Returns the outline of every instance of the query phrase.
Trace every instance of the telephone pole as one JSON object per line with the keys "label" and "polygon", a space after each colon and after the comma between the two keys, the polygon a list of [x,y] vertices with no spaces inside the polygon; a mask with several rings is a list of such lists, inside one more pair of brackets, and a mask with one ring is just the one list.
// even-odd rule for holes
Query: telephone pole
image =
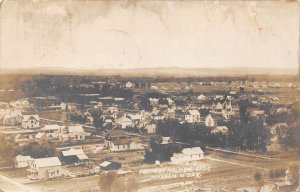
{"label": "telephone pole", "polygon": [[299,23],[298,30],[299,28],[298,33],[298,37],[299,35],[298,42],[298,77],[300,80],[300,3],[298,0],[297,4],[298,2],[298,17],[299,21],[297,22]]}

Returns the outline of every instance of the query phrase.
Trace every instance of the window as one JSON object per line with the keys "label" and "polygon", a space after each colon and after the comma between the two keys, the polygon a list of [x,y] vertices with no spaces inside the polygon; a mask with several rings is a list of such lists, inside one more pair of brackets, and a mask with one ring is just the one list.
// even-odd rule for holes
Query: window
{"label": "window", "polygon": [[57,174],[59,174],[59,170],[57,170]]}

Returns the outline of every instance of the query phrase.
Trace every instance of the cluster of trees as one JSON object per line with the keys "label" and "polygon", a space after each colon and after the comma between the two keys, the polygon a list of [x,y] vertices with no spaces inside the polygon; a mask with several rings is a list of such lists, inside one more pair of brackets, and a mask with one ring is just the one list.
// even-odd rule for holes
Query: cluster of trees
{"label": "cluster of trees", "polygon": [[1,135],[0,138],[0,164],[3,166],[10,166],[12,165],[14,161],[13,160],[15,157],[19,152],[18,147],[13,144],[13,143],[8,140],[6,140],[4,136]]}
{"label": "cluster of trees", "polygon": [[112,84],[107,83],[103,85],[101,91],[102,95],[105,96],[121,97],[129,99],[132,98],[133,94],[133,91],[129,89],[119,88],[121,87],[114,87],[110,85]]}
{"label": "cluster of trees", "polygon": [[51,157],[55,156],[56,152],[56,150],[54,146],[48,143],[44,143],[40,144],[35,142],[33,143],[27,144],[23,146],[20,150],[20,153],[23,155],[28,155],[32,157],[33,158],[42,158]]}
{"label": "cluster of trees", "polygon": [[167,120],[158,123],[157,128],[157,134],[164,136],[168,136],[174,138],[174,140],[187,143],[193,143],[197,142],[203,144],[207,146],[216,147],[222,147],[240,150],[245,150],[258,151],[262,152],[267,150],[266,149],[268,138],[267,130],[264,127],[263,122],[258,120],[254,121],[250,121],[246,123],[237,121],[230,121],[223,124],[228,127],[228,134],[216,133],[211,133],[211,128],[207,127],[202,124],[190,124],[186,123],[182,124],[177,120]]}
{"label": "cluster of trees", "polygon": [[83,124],[87,122],[87,116],[76,113],[72,113],[71,115],[70,113],[70,120],[74,122]]}
{"label": "cluster of trees", "polygon": [[184,147],[182,144],[175,143],[165,144],[161,144],[162,140],[160,136],[156,136],[158,137],[153,137],[150,141],[150,149],[147,149],[145,155],[145,159],[143,160],[147,163],[153,163],[157,160],[161,161],[159,162],[170,161],[170,157],[174,154],[172,153],[177,153],[181,152]]}

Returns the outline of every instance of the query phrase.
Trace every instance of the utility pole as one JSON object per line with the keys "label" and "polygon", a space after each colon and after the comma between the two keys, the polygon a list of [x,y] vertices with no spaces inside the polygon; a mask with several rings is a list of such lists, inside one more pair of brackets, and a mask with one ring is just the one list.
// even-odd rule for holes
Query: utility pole
{"label": "utility pole", "polygon": [[299,23],[298,30],[299,28],[298,33],[298,38],[299,36],[298,41],[298,77],[300,80],[300,3],[298,0],[297,4],[298,2],[298,17],[299,21],[297,22]]}

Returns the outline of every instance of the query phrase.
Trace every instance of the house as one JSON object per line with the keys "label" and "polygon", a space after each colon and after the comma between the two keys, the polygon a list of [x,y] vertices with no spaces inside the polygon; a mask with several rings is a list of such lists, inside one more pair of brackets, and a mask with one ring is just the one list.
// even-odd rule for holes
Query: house
{"label": "house", "polygon": [[266,116],[265,111],[261,110],[254,110],[250,112],[250,117],[258,119],[264,119]]}
{"label": "house", "polygon": [[60,126],[56,124],[49,124],[51,125],[46,125],[42,128],[41,129],[42,132],[46,134],[47,137],[53,138],[58,137],[58,132],[63,130],[64,128],[65,130],[65,126]]}
{"label": "house", "polygon": [[208,114],[205,118],[205,126],[209,127],[213,127],[217,124],[216,123],[214,119],[211,114]]}
{"label": "house", "polygon": [[121,168],[121,163],[116,162],[112,161],[105,161],[100,164],[99,165],[100,169],[106,171],[113,170],[117,170]]}
{"label": "house", "polygon": [[81,141],[85,140],[86,133],[85,132],[81,125],[77,125],[73,126],[69,126],[65,128],[65,129],[60,132],[59,136],[59,140],[63,142],[70,141]]}
{"label": "house", "polygon": [[206,96],[205,96],[202,94],[200,95],[196,98],[200,101],[202,101],[206,100]]}
{"label": "house", "polygon": [[172,141],[171,137],[161,137],[161,139],[162,139],[160,144],[168,144],[172,143]]}
{"label": "house", "polygon": [[188,110],[188,111],[185,115],[185,121],[189,123],[195,123],[200,122],[200,114],[198,110]]}
{"label": "house", "polygon": [[40,179],[38,180],[44,179],[48,179],[60,177],[62,176],[62,165],[58,157],[49,157],[47,158],[33,159],[32,163],[30,165],[30,169],[27,169],[28,173],[28,178],[31,179]]}
{"label": "house", "polygon": [[133,126],[133,124],[132,120],[124,115],[125,116],[123,116],[116,120],[116,123],[120,125],[122,129],[129,128]]}
{"label": "house", "polygon": [[72,148],[70,149],[65,151],[61,151],[61,159],[65,162],[69,164],[75,164],[73,163],[81,164],[85,163],[89,161],[89,159],[81,148],[80,149],[76,149]]}
{"label": "house", "polygon": [[147,132],[145,133],[151,134],[156,133],[157,121],[154,119],[150,119],[146,124],[143,129]]}
{"label": "house", "polygon": [[170,160],[171,160],[172,163],[180,163],[194,161],[200,160],[204,159],[204,153],[200,147],[194,147],[192,148],[184,148],[181,153],[174,153]]}
{"label": "house", "polygon": [[24,168],[29,167],[29,166],[33,160],[34,159],[29,156],[25,156],[19,155],[17,157],[16,155],[15,162],[15,167],[18,168]]}
{"label": "house", "polygon": [[125,85],[126,88],[132,89],[134,86],[134,84],[130,82],[127,82]]}
{"label": "house", "polygon": [[108,149],[111,151],[119,151],[138,150],[143,149],[140,138],[128,135],[125,132],[121,131],[114,131],[112,132],[108,132],[105,137],[105,142],[104,147],[110,148]]}
{"label": "house", "polygon": [[163,120],[164,118],[163,112],[159,110],[155,110],[155,112],[153,109],[152,115],[153,119],[158,120]]}
{"label": "house", "polygon": [[35,137],[35,142],[39,143],[40,144],[44,143],[48,141],[48,137],[47,136],[45,133],[40,132],[36,134]]}
{"label": "house", "polygon": [[30,107],[30,104],[28,99],[26,98],[21,98],[23,99],[19,99],[15,101],[11,101],[10,104],[13,108],[20,109],[26,108]]}
{"label": "house", "polygon": [[168,108],[166,109],[162,112],[163,114],[164,119],[175,119],[175,110],[173,109]]}
{"label": "house", "polygon": [[216,127],[212,130],[211,131],[212,134],[216,134],[220,133],[223,134],[227,134],[228,132],[228,127],[226,126],[218,126]]}
{"label": "house", "polygon": [[140,127],[141,119],[142,121],[142,116],[138,114],[129,114],[128,117],[132,120],[133,126]]}
{"label": "house", "polygon": [[22,112],[19,110],[16,110],[8,112],[5,116],[4,114],[3,120],[3,124],[7,126],[10,126],[17,125],[21,124],[22,120]]}
{"label": "house", "polygon": [[153,106],[157,106],[158,104],[159,99],[155,98],[149,98],[150,104]]}
{"label": "house", "polygon": [[38,128],[39,126],[40,119],[38,115],[23,115],[22,118],[22,125],[21,123],[22,128],[28,129],[29,128]]}

